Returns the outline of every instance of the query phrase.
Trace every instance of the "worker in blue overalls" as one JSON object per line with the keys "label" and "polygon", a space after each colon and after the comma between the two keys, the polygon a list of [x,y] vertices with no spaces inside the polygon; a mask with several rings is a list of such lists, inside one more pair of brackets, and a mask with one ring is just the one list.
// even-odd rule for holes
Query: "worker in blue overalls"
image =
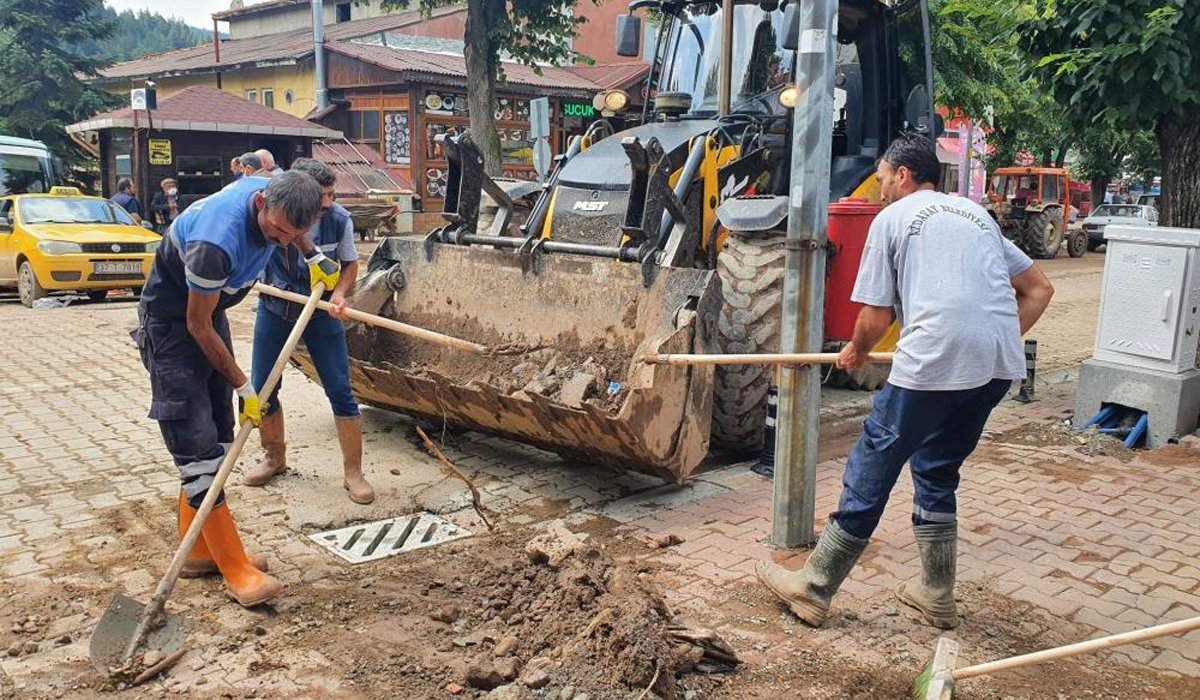
{"label": "worker in blue overalls", "polygon": [[[329,313],[317,310],[304,332],[303,338],[332,409],[343,460],[343,484],[351,500],[359,504],[370,504],[375,498],[374,490],[362,473],[362,429],[359,408],[350,388],[348,351],[345,332],[341,320],[356,279],[359,265],[354,240],[353,224],[349,212],[334,201],[336,174],[330,166],[310,158],[301,158],[292,163],[292,169],[304,172],[313,177],[323,189],[321,218],[308,236],[320,252],[342,266],[340,281],[326,296],[331,305]],[[269,373],[274,357],[278,355],[300,312],[300,305],[262,294],[256,316],[252,366],[252,378],[255,388],[261,390]],[[242,484],[261,487],[286,469],[286,451],[284,419],[276,385],[260,429],[260,435],[265,454],[261,462],[244,476]],[[266,283],[285,290],[307,295],[312,281],[297,249],[290,247],[274,251],[266,271]]]}
{"label": "worker in blue overalls", "polygon": [[[295,171],[272,179],[248,176],[187,208],[172,224],[159,247],[139,305],[139,327],[134,335],[151,380],[150,418],[157,420],[167,447],[181,475],[178,522],[181,536],[190,526],[234,437],[233,392],[239,396],[240,420],[261,424],[261,412],[256,392],[234,358],[225,310],[241,301],[262,274],[275,248],[299,242],[311,249],[304,236],[320,213],[321,188],[310,176]],[[222,492],[181,574],[192,578],[219,570],[232,597],[243,606],[255,606],[280,594],[283,585],[266,573],[266,560],[246,555]],[[313,250],[309,274],[332,286],[336,284],[338,269]]]}

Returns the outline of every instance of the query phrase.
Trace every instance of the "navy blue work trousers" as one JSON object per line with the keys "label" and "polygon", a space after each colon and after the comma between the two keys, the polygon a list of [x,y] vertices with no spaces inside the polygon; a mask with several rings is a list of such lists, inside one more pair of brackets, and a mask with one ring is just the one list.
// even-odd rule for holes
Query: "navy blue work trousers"
{"label": "navy blue work trousers", "polygon": [[923,391],[900,388],[889,383],[876,395],[872,411],[865,421],[862,435],[850,455],[843,477],[843,489],[838,508],[831,516],[844,531],[861,539],[868,539],[878,524],[893,488],[905,463],[909,461],[914,485],[913,525],[956,522],[956,492],[960,479],[960,467],[977,445],[989,415],[1011,387],[1012,380],[995,379],[974,389],[947,391]]}

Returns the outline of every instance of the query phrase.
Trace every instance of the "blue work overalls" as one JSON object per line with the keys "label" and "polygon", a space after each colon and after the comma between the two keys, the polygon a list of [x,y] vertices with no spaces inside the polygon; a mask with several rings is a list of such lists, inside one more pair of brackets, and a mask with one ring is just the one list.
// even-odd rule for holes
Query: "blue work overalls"
{"label": "blue work overalls", "polygon": [[234,436],[233,387],[216,371],[187,329],[187,305],[189,290],[212,291],[211,281],[199,279],[184,266],[189,243],[209,243],[224,252],[230,263],[229,275],[223,282],[212,324],[228,348],[232,349],[225,310],[241,301],[260,277],[276,245],[268,242],[258,226],[253,197],[270,183],[266,178],[248,177],[190,206],[172,223],[157,252],[139,306],[139,327],[133,334],[151,379],[151,402],[149,417],[158,421],[163,438],[181,475],[182,487],[191,506],[199,507]]}

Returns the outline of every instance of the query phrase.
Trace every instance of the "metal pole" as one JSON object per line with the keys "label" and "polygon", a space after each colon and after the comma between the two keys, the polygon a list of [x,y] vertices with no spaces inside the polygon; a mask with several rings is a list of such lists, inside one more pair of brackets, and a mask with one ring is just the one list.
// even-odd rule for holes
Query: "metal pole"
{"label": "metal pole", "polygon": [[731,100],[733,35],[735,6],[733,0],[723,0],[722,24],[723,22],[722,37],[723,48],[720,54],[719,77],[718,115],[725,118],[730,112]]}
{"label": "metal pole", "polygon": [[315,70],[315,89],[316,105],[319,110],[328,107],[328,100],[324,24],[323,0],[311,0]]}
{"label": "metal pole", "polygon": [[[965,116],[960,127],[960,146],[959,181],[958,194],[964,197],[969,197],[970,191],[971,157],[970,151],[973,134],[973,122]],[[961,134],[965,129],[965,139]]]}
{"label": "metal pole", "polygon": [[[818,352],[822,349],[826,235],[832,134],[837,0],[814,0],[800,4],[800,29],[796,83],[802,93],[793,113],[792,159],[781,334],[782,353]],[[820,404],[820,367],[803,368],[781,367],[780,374],[772,542],[775,546],[791,548],[814,543],[815,490]]]}

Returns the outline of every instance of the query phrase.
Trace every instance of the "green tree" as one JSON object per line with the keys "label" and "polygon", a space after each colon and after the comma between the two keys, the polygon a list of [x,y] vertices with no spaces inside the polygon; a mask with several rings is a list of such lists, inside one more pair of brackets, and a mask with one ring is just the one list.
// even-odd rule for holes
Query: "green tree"
{"label": "green tree", "polygon": [[82,80],[96,75],[103,62],[81,55],[74,47],[91,38],[109,36],[113,24],[101,17],[102,0],[0,0],[0,83],[5,87],[0,92],[0,133],[41,140],[61,156],[71,161],[81,161],[86,155],[66,134],[64,127],[113,106],[120,99],[86,85]]}
{"label": "green tree", "polygon": [[212,41],[212,33],[189,26],[179,19],[169,19],[145,10],[117,12],[105,6],[100,15],[114,24],[114,31],[108,37],[93,37],[83,42],[77,47],[79,52],[87,57],[116,62],[136,59],[150,54],[170,51]]}
{"label": "green tree", "polygon": [[[486,171],[493,175],[500,174],[501,154],[499,137],[495,127],[493,112],[496,102],[496,85],[504,79],[501,54],[537,70],[539,64],[559,65],[573,62],[581,57],[571,48],[570,41],[577,27],[587,21],[573,13],[579,0],[466,0],[467,10],[464,43],[470,125],[470,133],[484,155]],[[459,0],[377,0],[383,9],[405,9],[414,3],[426,17],[438,7],[460,4]]]}
{"label": "green tree", "polygon": [[1200,227],[1200,47],[1200,2],[1185,0],[1039,0],[1039,16],[1024,25],[1025,45],[1038,60],[1037,73],[1067,110],[1070,121],[1078,128],[1105,123],[1126,134],[1151,124],[1162,154],[1162,219],[1166,225]]}

